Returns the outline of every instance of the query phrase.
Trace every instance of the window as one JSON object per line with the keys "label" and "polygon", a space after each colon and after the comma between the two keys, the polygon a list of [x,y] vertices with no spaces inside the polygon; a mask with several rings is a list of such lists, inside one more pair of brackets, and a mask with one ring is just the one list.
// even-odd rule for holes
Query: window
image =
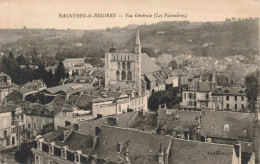
{"label": "window", "polygon": [[132,80],[132,75],[131,71],[128,71],[127,78],[127,80]]}
{"label": "window", "polygon": [[120,70],[121,69],[121,65],[119,61],[118,63],[118,69]]}
{"label": "window", "polygon": [[7,130],[4,130],[4,137],[7,137]]}
{"label": "window", "polygon": [[63,148],[62,147],[61,154],[61,158],[66,159],[67,158],[66,155],[66,150]]}
{"label": "window", "polygon": [[121,105],[119,105],[119,112],[121,112]]}
{"label": "window", "polygon": [[122,71],[122,80],[126,80],[126,72],[124,71]]}
{"label": "window", "polygon": [[237,109],[237,104],[235,104],[235,109]]}
{"label": "window", "polygon": [[229,96],[226,96],[226,100],[229,100]]}
{"label": "window", "polygon": [[192,97],[192,93],[189,93],[189,99],[192,99],[193,95]]}
{"label": "window", "polygon": [[186,93],[184,93],[184,99],[186,99]]}
{"label": "window", "polygon": [[244,104],[241,104],[241,108],[244,109]]}
{"label": "window", "polygon": [[120,80],[120,72],[118,71],[117,70],[116,75],[117,80]]}
{"label": "window", "polygon": [[127,69],[130,70],[131,66],[129,61],[127,64]]}
{"label": "window", "polygon": [[30,124],[27,125],[29,130],[31,128],[31,124]]}
{"label": "window", "polygon": [[40,150],[42,149],[41,143],[38,139],[37,144],[37,149]]}
{"label": "window", "polygon": [[229,109],[229,104],[226,104],[226,108]]}
{"label": "window", "polygon": [[196,93],[194,93],[194,99],[196,99]]}
{"label": "window", "polygon": [[207,92],[206,94],[206,99],[210,98],[209,97],[209,94]]}
{"label": "window", "polygon": [[49,145],[49,152],[50,154],[54,154],[54,147],[51,143],[51,145]]}
{"label": "window", "polygon": [[245,128],[244,130],[244,134],[246,135],[247,134],[247,130]]}
{"label": "window", "polygon": [[229,132],[230,130],[230,128],[228,124],[225,124],[224,127],[224,132]]}
{"label": "window", "polygon": [[235,101],[237,101],[237,96],[234,97]]}
{"label": "window", "polygon": [[80,155],[79,154],[75,154],[75,158],[74,156],[75,160],[74,162],[76,163],[80,163]]}
{"label": "window", "polygon": [[241,96],[241,101],[244,101],[244,96]]}
{"label": "window", "polygon": [[122,69],[125,69],[126,66],[124,62],[122,64]]}
{"label": "window", "polygon": [[48,160],[48,164],[53,164],[53,160]]}
{"label": "window", "polygon": [[194,103],[195,108],[197,105],[195,100]]}

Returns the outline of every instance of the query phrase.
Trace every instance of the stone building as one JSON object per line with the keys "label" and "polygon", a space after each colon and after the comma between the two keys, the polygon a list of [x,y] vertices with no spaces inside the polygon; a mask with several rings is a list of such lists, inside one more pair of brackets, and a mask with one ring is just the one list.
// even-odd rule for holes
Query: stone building
{"label": "stone building", "polygon": [[105,85],[114,84],[118,82],[125,82],[131,84],[132,84],[132,86],[137,88],[141,88],[141,59],[142,61],[141,45],[139,35],[139,31],[137,30],[136,36],[136,40],[134,46],[134,52],[116,52],[115,50],[111,51],[110,52],[105,54]]}

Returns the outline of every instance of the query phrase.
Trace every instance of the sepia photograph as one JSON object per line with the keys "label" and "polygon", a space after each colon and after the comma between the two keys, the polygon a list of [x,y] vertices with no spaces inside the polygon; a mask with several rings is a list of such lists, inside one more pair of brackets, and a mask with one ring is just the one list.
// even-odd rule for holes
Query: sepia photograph
{"label": "sepia photograph", "polygon": [[104,0],[0,0],[0,164],[260,164],[260,54],[259,50],[260,40],[260,0]]}

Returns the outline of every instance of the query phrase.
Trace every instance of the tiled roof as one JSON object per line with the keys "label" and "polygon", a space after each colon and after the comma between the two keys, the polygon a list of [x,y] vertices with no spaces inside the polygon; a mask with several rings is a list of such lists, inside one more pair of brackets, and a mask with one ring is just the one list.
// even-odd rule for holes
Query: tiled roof
{"label": "tiled roof", "polygon": [[229,164],[233,162],[232,159],[234,151],[233,150],[233,145],[225,145],[212,143],[204,142],[200,142],[188,140],[175,139],[175,137],[172,142],[172,144],[169,157],[169,164],[207,164],[211,163],[220,164]]}
{"label": "tiled roof", "polygon": [[[170,146],[171,141],[173,137],[159,135],[135,130],[116,127],[102,125],[100,129],[99,143],[94,149],[92,153],[97,155],[99,159],[107,159],[108,162],[119,162],[124,158],[124,154],[128,148],[129,160],[133,163],[148,163],[152,164],[154,163],[158,163],[158,155],[160,146],[160,142],[162,142],[162,148],[167,150]],[[124,146],[119,155],[117,152],[117,144],[120,143]]]}
{"label": "tiled roof", "polygon": [[158,71],[162,69],[152,61],[154,60],[150,60],[152,59],[145,53],[142,53],[142,58],[141,65],[142,69],[141,70],[141,75],[145,75],[149,73],[157,72]]}
{"label": "tiled roof", "polygon": [[[202,114],[201,130],[209,137],[221,138],[234,139],[234,140],[238,139],[242,140],[245,139],[250,141],[253,137],[253,132],[254,114],[250,113],[229,112],[208,111],[204,111]],[[224,125],[229,125],[229,132],[225,132],[224,129]]]}

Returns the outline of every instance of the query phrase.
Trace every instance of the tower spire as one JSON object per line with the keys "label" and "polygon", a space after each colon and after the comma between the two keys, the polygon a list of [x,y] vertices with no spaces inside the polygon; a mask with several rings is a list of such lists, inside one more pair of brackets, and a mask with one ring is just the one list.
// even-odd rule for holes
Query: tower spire
{"label": "tower spire", "polygon": [[135,50],[134,52],[137,54],[141,54],[141,43],[140,42],[139,31],[137,27],[136,34],[136,38],[134,46]]}
{"label": "tower spire", "polygon": [[135,45],[140,45],[141,44],[140,41],[139,33],[139,29],[137,27],[136,34],[136,38]]}

